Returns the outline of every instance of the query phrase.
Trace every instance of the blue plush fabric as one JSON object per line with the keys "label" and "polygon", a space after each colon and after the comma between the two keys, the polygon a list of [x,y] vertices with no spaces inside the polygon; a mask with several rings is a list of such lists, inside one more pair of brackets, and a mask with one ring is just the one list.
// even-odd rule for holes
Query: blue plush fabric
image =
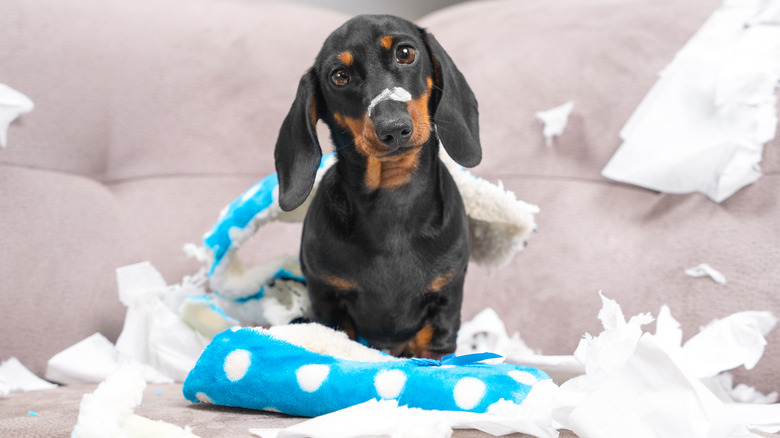
{"label": "blue plush fabric", "polygon": [[217,335],[203,353],[184,383],[183,391],[186,398],[193,402],[209,402],[219,405],[277,411],[288,414],[311,417],[325,414],[373,399],[396,399],[400,405],[425,409],[486,412],[490,405],[502,399],[518,403],[522,402],[536,381],[550,378],[538,369],[509,364],[470,363],[469,357],[459,357],[447,362],[413,359],[367,362],[342,359],[310,351],[274,337],[266,331],[248,328],[234,328]]}
{"label": "blue plush fabric", "polygon": [[[242,242],[234,242],[230,230],[234,228],[244,230],[257,216],[274,208],[278,209],[278,204],[276,190],[278,186],[278,175],[274,173],[267,176],[255,184],[239,197],[229,204],[221,215],[218,221],[204,237],[204,246],[212,250],[214,258],[209,275],[213,275],[216,268],[230,256],[230,251],[235,249],[236,244]],[[320,169],[324,168],[327,161],[333,157],[335,153],[323,155],[320,165]],[[273,218],[269,214],[268,221]]]}

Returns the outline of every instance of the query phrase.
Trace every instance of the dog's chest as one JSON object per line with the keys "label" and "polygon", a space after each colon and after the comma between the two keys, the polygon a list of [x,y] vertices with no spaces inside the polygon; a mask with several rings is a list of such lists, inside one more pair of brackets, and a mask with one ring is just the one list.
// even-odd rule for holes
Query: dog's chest
{"label": "dog's chest", "polygon": [[415,216],[394,214],[388,211],[362,212],[345,220],[325,211],[307,217],[302,252],[308,272],[320,276],[341,278],[363,289],[382,289],[425,290],[436,277],[464,270],[468,259],[467,230],[463,221],[451,218],[443,221],[440,214],[430,211],[431,204],[419,208],[428,208]]}

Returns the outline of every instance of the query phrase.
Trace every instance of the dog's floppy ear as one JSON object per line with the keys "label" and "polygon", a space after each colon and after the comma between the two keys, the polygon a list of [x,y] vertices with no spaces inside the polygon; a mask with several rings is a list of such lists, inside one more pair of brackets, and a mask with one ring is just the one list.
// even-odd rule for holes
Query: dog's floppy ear
{"label": "dog's floppy ear", "polygon": [[455,65],[452,60],[433,35],[429,33],[422,31],[430,52],[434,71],[434,106],[433,120],[437,128],[436,132],[449,155],[459,164],[466,167],[473,167],[480,163],[482,156],[482,151],[479,136],[478,105],[475,97],[465,78]]}
{"label": "dog's floppy ear", "polygon": [[314,71],[310,69],[300,80],[296,96],[291,108],[281,126],[275,149],[275,164],[279,181],[279,204],[282,210],[290,211],[301,205],[311,192],[322,155],[316,131],[317,116],[316,79]]}

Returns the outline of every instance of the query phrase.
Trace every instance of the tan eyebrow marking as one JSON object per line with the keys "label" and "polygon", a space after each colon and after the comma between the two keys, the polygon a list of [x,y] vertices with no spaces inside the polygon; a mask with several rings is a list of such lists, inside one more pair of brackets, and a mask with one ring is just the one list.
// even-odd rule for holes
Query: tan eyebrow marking
{"label": "tan eyebrow marking", "polygon": [[355,285],[351,282],[345,279],[339,277],[328,275],[324,275],[322,278],[326,283],[335,288],[342,291],[348,291],[357,289]]}
{"label": "tan eyebrow marking", "polygon": [[353,63],[354,57],[351,52],[346,51],[341,53],[338,56],[339,59],[344,65],[349,66]]}
{"label": "tan eyebrow marking", "polygon": [[390,50],[392,46],[394,37],[390,35],[388,35],[381,38],[381,43],[383,47],[387,50]]}

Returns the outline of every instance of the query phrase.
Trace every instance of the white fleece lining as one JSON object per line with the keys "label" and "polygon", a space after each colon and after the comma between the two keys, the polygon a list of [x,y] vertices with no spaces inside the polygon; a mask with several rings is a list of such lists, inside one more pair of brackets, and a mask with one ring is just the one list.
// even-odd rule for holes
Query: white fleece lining
{"label": "white fleece lining", "polygon": [[317,323],[309,323],[307,324],[295,324],[275,326],[267,329],[259,329],[267,332],[276,338],[304,348],[310,351],[329,355],[339,359],[352,360],[367,362],[380,362],[398,360],[397,358],[387,355],[377,350],[372,349],[349,339],[346,333],[337,331]]}

